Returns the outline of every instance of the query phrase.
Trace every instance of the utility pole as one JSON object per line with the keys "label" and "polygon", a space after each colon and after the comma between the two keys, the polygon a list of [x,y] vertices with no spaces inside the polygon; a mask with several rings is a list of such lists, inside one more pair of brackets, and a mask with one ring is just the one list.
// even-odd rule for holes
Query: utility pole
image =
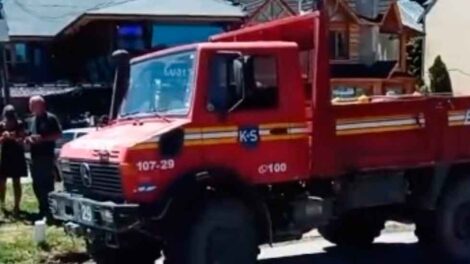
{"label": "utility pole", "polygon": [[7,105],[10,101],[10,94],[9,85],[7,79],[7,72],[5,58],[5,43],[9,41],[8,30],[8,26],[6,21],[5,12],[4,12],[2,0],[0,0],[0,79],[2,87],[2,91],[3,105]]}

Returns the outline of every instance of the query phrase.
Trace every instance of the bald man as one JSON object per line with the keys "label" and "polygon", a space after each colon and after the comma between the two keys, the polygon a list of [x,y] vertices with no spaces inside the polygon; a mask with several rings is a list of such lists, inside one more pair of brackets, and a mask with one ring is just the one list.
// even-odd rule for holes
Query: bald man
{"label": "bald man", "polygon": [[57,118],[46,110],[46,103],[43,97],[38,96],[30,97],[29,106],[30,110],[33,114],[33,118],[30,129],[31,135],[26,140],[31,147],[31,173],[33,181],[33,188],[39,204],[39,214],[41,218],[46,217],[50,219],[51,216],[49,211],[48,194],[54,190],[54,179],[53,172],[55,161],[55,141],[61,137],[61,127]]}

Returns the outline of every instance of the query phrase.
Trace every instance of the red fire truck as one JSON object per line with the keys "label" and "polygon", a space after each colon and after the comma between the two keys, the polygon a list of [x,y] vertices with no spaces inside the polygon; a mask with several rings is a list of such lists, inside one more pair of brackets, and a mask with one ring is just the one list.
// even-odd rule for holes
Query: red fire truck
{"label": "red fire truck", "polygon": [[[65,188],[50,195],[51,210],[56,219],[64,220],[66,231],[85,237],[90,252],[99,263],[135,261],[150,263],[163,252],[167,263],[187,264],[234,263],[255,263],[259,244],[298,239],[314,227],[328,240],[340,246],[366,246],[372,243],[389,219],[416,223],[420,243],[438,249],[432,251],[453,259],[470,261],[470,144],[467,137],[470,132],[470,97],[458,98],[446,95],[406,96],[387,98],[370,97],[360,102],[332,103],[329,81],[328,28],[324,12],[313,12],[214,36],[210,42],[168,49],[133,59],[129,62],[123,52],[115,56],[118,60],[114,104],[122,105],[110,125],[70,143],[61,150],[60,162]],[[311,54],[311,64],[307,72],[300,62],[305,54]]]}

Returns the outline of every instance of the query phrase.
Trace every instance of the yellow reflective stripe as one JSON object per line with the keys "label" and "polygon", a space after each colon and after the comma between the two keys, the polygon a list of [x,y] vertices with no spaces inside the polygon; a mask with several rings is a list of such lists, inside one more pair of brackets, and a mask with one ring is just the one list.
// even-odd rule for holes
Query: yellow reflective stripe
{"label": "yellow reflective stripe", "polygon": [[463,126],[465,125],[465,121],[461,120],[463,121],[451,121],[449,122],[449,126]]}
{"label": "yellow reflective stripe", "polygon": [[238,127],[236,126],[221,126],[219,127],[207,127],[201,128],[201,131],[204,132],[227,132],[238,131]]}
{"label": "yellow reflective stripe", "polygon": [[412,130],[419,129],[422,127],[420,126],[416,124],[417,125],[405,125],[403,126],[385,127],[369,128],[365,129],[361,129],[341,130],[337,130],[336,134],[341,136],[342,135],[353,135],[358,134],[375,133],[390,132],[397,131]]}
{"label": "yellow reflective stripe", "polygon": [[157,142],[144,142],[146,143],[141,143],[134,146],[129,149],[134,150],[140,150],[153,149],[157,149],[158,147],[158,146]]}
{"label": "yellow reflective stripe", "polygon": [[304,138],[308,138],[308,135],[304,134],[300,134],[296,135],[277,135],[263,136],[261,137],[261,141],[269,141],[286,140],[291,140]]}
{"label": "yellow reflective stripe", "polygon": [[184,145],[187,146],[207,145],[222,144],[226,144],[237,143],[237,138],[227,138],[223,139],[213,139],[195,140],[191,140],[185,141]]}
{"label": "yellow reflective stripe", "polygon": [[462,110],[458,110],[454,111],[448,111],[448,114],[451,115],[465,115],[466,113],[466,111]]}
{"label": "yellow reflective stripe", "polygon": [[393,115],[389,116],[371,116],[365,117],[345,118],[337,119],[336,123],[339,124],[346,124],[358,122],[357,123],[363,122],[382,121],[390,121],[398,119],[403,119],[416,118],[417,115]]}

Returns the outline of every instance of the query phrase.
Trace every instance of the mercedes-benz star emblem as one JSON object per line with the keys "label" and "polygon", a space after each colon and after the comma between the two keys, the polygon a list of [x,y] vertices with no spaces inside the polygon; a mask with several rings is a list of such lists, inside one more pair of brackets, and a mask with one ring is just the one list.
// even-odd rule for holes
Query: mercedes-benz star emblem
{"label": "mercedes-benz star emblem", "polygon": [[84,163],[83,162],[80,166],[80,173],[83,185],[86,187],[91,187],[92,183],[92,179],[91,172],[89,165],[90,164]]}

